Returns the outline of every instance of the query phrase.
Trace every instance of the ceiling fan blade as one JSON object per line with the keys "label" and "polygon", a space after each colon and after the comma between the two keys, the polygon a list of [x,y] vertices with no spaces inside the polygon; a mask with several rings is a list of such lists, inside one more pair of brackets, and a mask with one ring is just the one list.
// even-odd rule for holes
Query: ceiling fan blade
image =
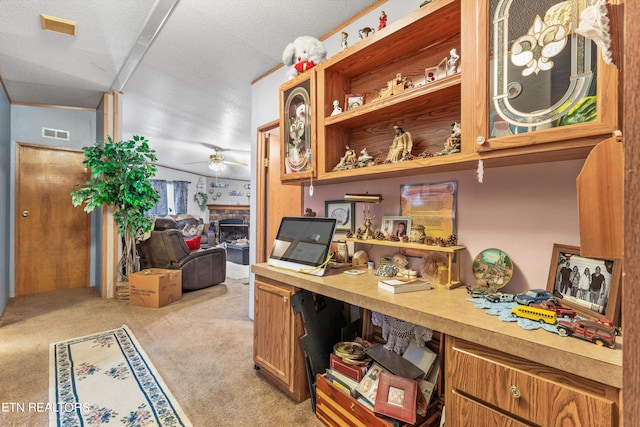
{"label": "ceiling fan blade", "polygon": [[250,152],[250,150],[231,148],[225,148],[212,144],[201,142],[200,144],[206,147],[215,151],[222,152],[227,151],[246,152]]}
{"label": "ceiling fan blade", "polygon": [[244,166],[248,166],[248,164],[246,163],[238,162],[223,160],[222,163],[229,164],[229,165]]}
{"label": "ceiling fan blade", "polygon": [[196,164],[209,163],[209,160],[205,161],[192,162],[184,163],[185,165]]}

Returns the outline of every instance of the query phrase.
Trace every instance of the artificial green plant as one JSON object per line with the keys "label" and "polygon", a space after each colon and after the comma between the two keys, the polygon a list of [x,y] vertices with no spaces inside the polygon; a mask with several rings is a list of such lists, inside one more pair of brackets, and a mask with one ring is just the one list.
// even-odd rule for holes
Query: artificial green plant
{"label": "artificial green plant", "polygon": [[123,242],[122,255],[118,263],[119,281],[126,281],[129,274],[139,270],[139,262],[136,247],[136,243],[145,233],[151,231],[152,219],[145,215],[159,200],[159,194],[152,186],[150,180],[157,172],[155,150],[151,150],[145,137],[135,135],[132,140],[115,142],[110,135],[105,145],[100,141],[89,147],[82,147],[86,158],[83,163],[91,171],[91,177],[81,188],[78,184],[71,193],[73,206],[78,206],[84,203],[84,212],[92,212],[96,207],[114,206],[114,217]]}

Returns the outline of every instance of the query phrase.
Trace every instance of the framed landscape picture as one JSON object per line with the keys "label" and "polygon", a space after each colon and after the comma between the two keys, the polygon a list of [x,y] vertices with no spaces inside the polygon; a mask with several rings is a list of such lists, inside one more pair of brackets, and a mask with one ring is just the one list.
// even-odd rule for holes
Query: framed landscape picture
{"label": "framed landscape picture", "polygon": [[343,200],[329,200],[325,202],[325,217],[336,218],[336,231],[355,231],[355,203],[350,202],[346,202]]}
{"label": "framed landscape picture", "polygon": [[561,303],[574,309],[579,314],[592,319],[597,319],[603,317],[611,321],[616,325],[620,326],[620,289],[621,271],[620,260],[609,260],[584,257],[580,256],[580,247],[558,244],[554,244],[548,279],[547,290],[561,296]]}

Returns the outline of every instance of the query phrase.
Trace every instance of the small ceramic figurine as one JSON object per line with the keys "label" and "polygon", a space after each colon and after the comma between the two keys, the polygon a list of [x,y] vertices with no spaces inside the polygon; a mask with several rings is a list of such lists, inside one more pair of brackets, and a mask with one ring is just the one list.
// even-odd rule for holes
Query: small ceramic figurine
{"label": "small ceramic figurine", "polygon": [[379,18],[379,23],[378,30],[380,30],[386,27],[387,21],[387,16],[385,12],[381,10],[381,14]]}
{"label": "small ceramic figurine", "polygon": [[405,132],[402,128],[398,126],[394,126],[396,133],[392,144],[389,149],[389,151],[385,160],[385,163],[390,162],[395,163],[404,160],[407,155],[411,153],[412,147],[412,141],[411,136],[409,132]]}
{"label": "small ceramic figurine", "polygon": [[450,50],[450,56],[447,62],[447,72],[446,70],[447,75],[452,75],[458,72],[458,63],[461,57],[457,54],[457,50],[455,48]]}
{"label": "small ceramic figurine", "polygon": [[343,50],[347,48],[348,46],[348,39],[347,41],[348,35],[349,34],[343,31],[341,33],[341,50]]}
{"label": "small ceramic figurine", "polygon": [[333,106],[334,108],[331,114],[331,116],[333,116],[341,113],[342,112],[342,108],[339,106],[339,102],[338,100],[334,100],[333,102]]}
{"label": "small ceramic figurine", "polygon": [[359,35],[361,39],[367,38],[369,35],[375,33],[375,29],[370,27],[365,27],[359,30]]}

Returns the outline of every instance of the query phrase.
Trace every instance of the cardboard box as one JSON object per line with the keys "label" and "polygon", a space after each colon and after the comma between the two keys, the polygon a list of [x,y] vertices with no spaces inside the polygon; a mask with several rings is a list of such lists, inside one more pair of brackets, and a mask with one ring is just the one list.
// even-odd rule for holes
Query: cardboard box
{"label": "cardboard box", "polygon": [[182,274],[181,270],[174,270],[166,269],[152,268],[130,274],[128,278],[130,287],[129,304],[133,305],[158,308],[166,305],[181,299],[182,295]]}

